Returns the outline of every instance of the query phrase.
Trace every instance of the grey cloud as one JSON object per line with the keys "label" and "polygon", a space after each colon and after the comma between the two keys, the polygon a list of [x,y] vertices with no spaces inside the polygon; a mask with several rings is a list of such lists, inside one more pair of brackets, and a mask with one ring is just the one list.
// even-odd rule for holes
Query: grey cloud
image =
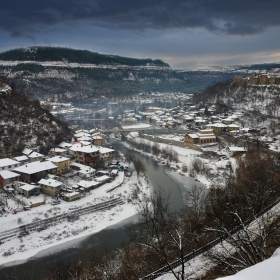
{"label": "grey cloud", "polygon": [[43,29],[51,25],[62,23],[69,21],[87,20],[94,24],[110,28],[120,28],[144,30],[148,28],[157,29],[188,28],[195,28],[200,27],[215,32],[229,34],[244,34],[242,35],[261,33],[268,27],[280,25],[280,19],[278,12],[280,9],[280,1],[272,0],[263,1],[257,0],[237,0],[233,1],[225,0],[152,0],[143,0],[139,1],[123,0],[40,0],[28,0],[24,1],[10,0],[3,4],[0,10],[0,28],[7,30],[14,36],[25,33],[36,25]]}

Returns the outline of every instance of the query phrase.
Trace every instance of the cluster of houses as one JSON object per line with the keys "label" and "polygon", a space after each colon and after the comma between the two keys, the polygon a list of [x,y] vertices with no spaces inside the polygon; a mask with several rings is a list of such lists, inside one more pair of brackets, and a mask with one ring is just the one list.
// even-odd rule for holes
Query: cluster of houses
{"label": "cluster of houses", "polygon": [[184,123],[182,118],[181,116],[186,112],[182,109],[167,109],[156,107],[148,107],[144,113],[140,111],[136,113],[132,110],[125,111],[122,120],[122,125],[130,125],[134,124],[138,122],[144,122],[157,125],[157,126],[164,127],[174,127],[182,125]]}
{"label": "cluster of houses", "polygon": [[[116,153],[113,149],[102,146],[106,139],[102,136],[98,136],[97,132],[91,133],[88,131],[82,130],[75,133],[75,141],[71,143],[62,143],[56,148],[51,149],[47,157],[37,152],[27,148],[23,150],[22,155],[15,157],[12,159],[6,158],[0,159],[0,186],[7,191],[13,192],[15,191],[25,195],[27,197],[38,194],[43,193],[54,197],[59,195],[63,191],[67,191],[64,195],[65,200],[70,201],[80,197],[81,192],[92,189],[106,182],[111,179],[111,174],[107,171],[98,175],[94,167],[99,166],[109,166],[113,161]],[[61,179],[68,177],[78,175],[82,181],[78,183],[75,190],[68,190]]]}
{"label": "cluster of houses", "polygon": [[185,107],[179,106],[171,109],[167,109],[156,107],[148,107],[145,112],[139,112],[136,114],[133,110],[125,111],[122,121],[122,124],[134,124],[138,122],[144,122],[152,124],[156,126],[163,127],[175,128],[177,127],[195,129],[197,128],[200,129],[204,127],[208,129],[213,129],[213,133],[220,133],[225,130],[230,131],[235,131],[240,129],[238,122],[243,114],[241,113],[236,113],[229,116],[216,116],[212,114],[215,112],[215,106],[210,106],[207,110],[207,115],[205,115],[205,107],[201,109],[197,110],[197,106],[190,106]]}

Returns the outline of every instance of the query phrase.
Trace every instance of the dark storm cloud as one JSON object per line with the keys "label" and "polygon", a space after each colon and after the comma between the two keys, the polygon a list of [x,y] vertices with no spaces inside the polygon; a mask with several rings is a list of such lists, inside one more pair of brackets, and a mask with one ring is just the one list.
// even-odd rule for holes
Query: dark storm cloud
{"label": "dark storm cloud", "polygon": [[144,30],[148,28],[157,29],[188,28],[204,28],[213,32],[229,34],[254,34],[263,32],[268,27],[280,25],[280,18],[278,14],[280,10],[280,0],[257,1],[249,0],[188,0],[184,1],[180,0],[140,0],[136,1],[126,0],[29,0],[22,1],[14,0],[10,0],[0,5],[0,28],[10,32],[14,36],[31,36],[30,34],[37,32],[44,31],[55,24],[61,24],[81,20],[87,20],[96,25],[111,28],[135,29]]}

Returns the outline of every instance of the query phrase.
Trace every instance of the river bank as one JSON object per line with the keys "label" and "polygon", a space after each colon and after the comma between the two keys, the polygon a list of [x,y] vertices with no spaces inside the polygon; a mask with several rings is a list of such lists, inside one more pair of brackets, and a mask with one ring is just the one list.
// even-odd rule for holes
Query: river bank
{"label": "river bank", "polygon": [[[58,243],[49,244],[44,248],[41,246],[38,254],[31,254],[24,259],[22,254],[22,262],[16,261],[8,263],[9,267],[5,267],[1,266],[0,271],[1,275],[12,275],[16,268],[18,278],[22,280],[21,276],[26,278],[40,279],[45,276],[46,278],[50,273],[46,267],[49,262],[55,260],[66,262],[70,261],[85,260],[94,252],[102,252],[106,247],[115,248],[119,247],[122,243],[128,241],[128,237],[125,228],[128,224],[135,221],[136,205],[136,201],[132,201],[131,207],[122,208],[122,216],[116,217],[120,212],[109,212],[101,217],[96,222],[103,218],[100,222],[104,225],[103,229],[99,227],[100,231],[97,231],[97,225],[88,233],[72,236],[72,239],[65,240]],[[137,178],[135,171],[131,178],[127,178],[121,186],[125,188],[119,188],[114,191],[115,194],[122,193],[127,197],[131,196],[133,188],[131,188],[140,182],[141,189],[144,193],[138,197],[148,196],[155,189],[160,189],[171,196],[170,197],[173,209],[180,209],[184,204],[183,194],[186,189],[193,185],[194,180],[186,176],[182,176],[178,173],[155,161],[151,158],[137,152],[133,152],[136,158],[141,160],[146,167],[146,177]],[[122,145],[118,148],[124,155],[128,149]],[[27,240],[27,237],[23,237],[23,242],[33,242],[31,239]],[[87,223],[91,223],[94,219],[87,219]],[[106,222],[105,217],[108,217],[109,223]],[[102,200],[102,197],[98,198],[96,194],[96,199]]]}
{"label": "river bank", "polygon": [[[147,156],[158,162],[160,164],[165,165],[172,170],[182,176],[186,178],[192,178],[195,182],[199,182],[209,188],[213,184],[213,180],[217,184],[223,185],[230,176],[236,167],[236,159],[230,156],[226,149],[220,152],[226,155],[222,158],[214,156],[210,153],[206,154],[200,151],[194,150],[190,148],[186,147],[182,147],[170,144],[154,142],[140,137],[138,132],[131,132],[127,139],[140,143],[145,143],[152,147],[155,144],[159,146],[160,150],[172,150],[176,152],[178,156],[178,161],[171,161],[163,157],[160,152],[156,155],[152,154],[152,153],[141,150],[134,147],[133,150],[134,150]],[[130,144],[126,141],[125,144],[128,148],[132,149]]]}
{"label": "river bank", "polygon": [[[13,266],[26,261],[40,252],[53,247],[60,246],[69,242],[83,238],[93,234],[135,215],[137,211],[136,206],[136,202],[150,195],[150,191],[149,182],[145,176],[137,176],[135,171],[130,178],[124,177],[124,172],[120,172],[115,183],[120,186],[109,192],[106,191],[112,188],[112,184],[110,185],[105,184],[97,189],[93,190],[85,197],[77,201],[69,203],[63,201],[59,206],[52,206],[48,204],[35,208],[28,212],[21,212],[16,215],[9,215],[1,218],[0,225],[2,230],[7,230],[29,223],[33,221],[42,220],[47,217],[56,216],[61,214],[70,212],[69,207],[74,208],[81,208],[115,198],[120,198],[124,201],[122,205],[118,205],[110,209],[94,212],[81,216],[75,221],[67,221],[60,222],[44,230],[31,232],[28,235],[20,237],[15,236],[0,245],[0,265]],[[122,181],[121,186],[118,181],[118,180]]]}

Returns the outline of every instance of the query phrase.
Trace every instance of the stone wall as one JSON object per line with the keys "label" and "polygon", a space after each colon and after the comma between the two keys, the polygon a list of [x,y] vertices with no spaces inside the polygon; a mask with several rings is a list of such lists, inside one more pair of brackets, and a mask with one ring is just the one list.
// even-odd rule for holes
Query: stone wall
{"label": "stone wall", "polygon": [[234,82],[235,84],[244,85],[248,84],[251,85],[279,85],[280,83],[280,77],[278,76],[272,76],[264,74],[260,74],[262,75],[253,75],[250,77],[241,77],[235,76],[234,78]]}

